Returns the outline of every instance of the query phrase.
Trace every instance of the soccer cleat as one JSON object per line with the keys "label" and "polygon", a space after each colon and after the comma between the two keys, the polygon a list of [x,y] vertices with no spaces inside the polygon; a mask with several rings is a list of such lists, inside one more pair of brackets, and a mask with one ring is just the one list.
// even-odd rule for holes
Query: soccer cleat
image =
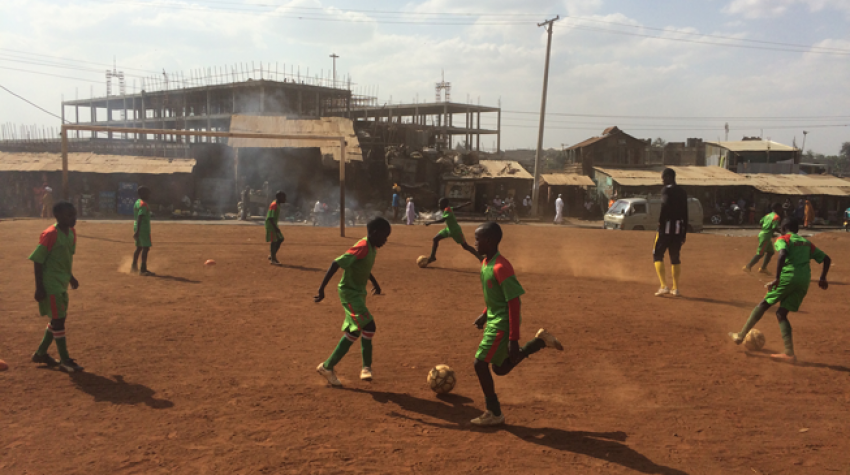
{"label": "soccer cleat", "polygon": [[655,294],[655,296],[662,296],[670,293],[670,290],[666,287],[661,287]]}
{"label": "soccer cleat", "polygon": [[39,364],[44,364],[50,367],[55,367],[59,365],[59,362],[49,355],[50,354],[39,355],[36,353],[31,358],[32,362]]}
{"label": "soccer cleat", "polygon": [[270,260],[270,265],[278,266],[282,266],[282,263],[278,262],[280,261],[274,260],[275,261]]}
{"label": "soccer cleat", "polygon": [[60,362],[60,369],[61,369],[69,373],[80,372],[84,371],[84,367],[78,365],[74,360],[69,358]]}
{"label": "soccer cleat", "polygon": [[363,367],[361,371],[360,378],[361,380],[368,381],[372,381],[372,372],[370,367]]}
{"label": "soccer cleat", "polygon": [[751,272],[751,268],[749,266],[745,265],[742,270],[745,272]]}
{"label": "soccer cleat", "polygon": [[326,378],[329,384],[330,384],[334,387],[342,387],[342,383],[337,378],[334,371],[325,368],[322,362],[317,368],[317,372],[322,376]]}
{"label": "soccer cleat", "polygon": [[740,333],[730,332],[729,331],[728,335],[736,345],[740,345],[744,340],[745,339],[738,334]]}
{"label": "soccer cleat", "polygon": [[470,421],[472,424],[478,426],[494,426],[504,424],[505,420],[504,413],[499,416],[495,416],[491,411],[488,410],[480,416]]}
{"label": "soccer cleat", "polygon": [[536,333],[535,337],[544,341],[547,347],[556,349],[563,352],[563,346],[555,336],[549,332],[542,328]]}
{"label": "soccer cleat", "polygon": [[670,291],[670,295],[674,297],[680,297],[681,295],[680,291],[678,289],[674,289]]}
{"label": "soccer cleat", "polygon": [[428,263],[429,264],[435,262],[437,260],[436,257],[430,257],[429,256],[427,264]]}
{"label": "soccer cleat", "polygon": [[771,358],[776,361],[785,362],[794,364],[798,362],[796,357],[797,356],[780,353],[781,354],[773,354],[772,353]]}
{"label": "soccer cleat", "polygon": [[156,274],[147,270],[141,270],[138,275],[141,276],[155,276]]}
{"label": "soccer cleat", "polygon": [[770,273],[767,269],[763,268],[760,268],[758,272],[761,274],[768,275],[770,275]]}

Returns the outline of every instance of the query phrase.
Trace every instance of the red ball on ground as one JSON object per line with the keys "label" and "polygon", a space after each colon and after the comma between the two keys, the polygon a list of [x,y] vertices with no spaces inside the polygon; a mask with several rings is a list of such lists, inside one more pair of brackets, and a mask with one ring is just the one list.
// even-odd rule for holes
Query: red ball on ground
{"label": "red ball on ground", "polygon": [[207,266],[209,266],[216,265],[216,261],[211,259],[205,261],[204,265]]}
{"label": "red ball on ground", "polygon": [[0,371],[4,371],[8,369],[9,367],[7,363],[3,360],[0,360]]}

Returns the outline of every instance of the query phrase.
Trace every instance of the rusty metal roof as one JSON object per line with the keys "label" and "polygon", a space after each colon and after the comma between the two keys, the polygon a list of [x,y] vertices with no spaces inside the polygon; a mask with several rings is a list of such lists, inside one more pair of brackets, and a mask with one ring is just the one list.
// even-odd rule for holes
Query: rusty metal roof
{"label": "rusty metal roof", "polygon": [[829,175],[761,174],[742,175],[747,177],[753,187],[764,193],[783,195],[792,195],[796,196],[809,195],[850,196],[850,184],[845,180]]}
{"label": "rusty metal roof", "polygon": [[[114,155],[101,155],[90,153],[68,153],[68,166],[70,172],[109,174],[115,173],[134,174],[162,174],[191,173],[197,161],[193,159],[172,159],[136,156]],[[61,154],[55,153],[22,153],[0,152],[0,172],[54,172],[62,170],[62,163]]]}
{"label": "rusty metal roof", "polygon": [[[358,138],[354,132],[353,123],[350,119],[339,117],[327,117],[312,120],[290,119],[284,116],[260,116],[232,115],[229,132],[240,132],[302,135],[315,135],[333,137],[346,136],[346,161],[362,161],[363,157]],[[228,143],[231,147],[238,148],[254,147],[259,148],[320,148],[322,155],[333,155],[334,160],[339,161],[340,147],[338,143],[334,141],[299,139],[260,139],[230,138]]]}
{"label": "rusty metal roof", "polygon": [[593,186],[595,185],[593,181],[590,177],[574,173],[552,173],[548,174],[541,174],[542,181],[551,186]]}
{"label": "rusty metal roof", "polygon": [[[684,166],[670,166],[676,173],[676,180],[678,184],[692,186],[746,186],[750,184],[745,177],[720,167]],[[594,169],[606,174],[619,184],[623,186],[653,186],[662,184],[661,173],[664,168],[638,169],[620,169],[595,167]]]}
{"label": "rusty metal roof", "polygon": [[748,140],[744,141],[705,142],[706,144],[713,145],[728,149],[733,152],[765,152],[769,150],[776,152],[788,152],[799,151],[799,149],[776,142],[761,140]]}
{"label": "rusty metal roof", "polygon": [[593,137],[583,141],[579,143],[566,148],[565,150],[572,150],[582,148],[607,138],[607,136],[602,136],[598,137]]}
{"label": "rusty metal roof", "polygon": [[444,174],[443,178],[449,180],[468,180],[487,179],[508,178],[533,180],[533,176],[522,167],[517,161],[505,160],[480,160],[478,164],[474,165],[464,165],[456,166],[451,173]]}

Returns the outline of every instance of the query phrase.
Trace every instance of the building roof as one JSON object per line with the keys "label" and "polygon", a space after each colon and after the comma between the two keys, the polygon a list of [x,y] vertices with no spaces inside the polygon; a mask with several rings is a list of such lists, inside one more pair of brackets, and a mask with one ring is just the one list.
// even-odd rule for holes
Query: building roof
{"label": "building roof", "polygon": [[[363,157],[358,138],[354,132],[353,123],[350,119],[339,117],[327,117],[312,120],[290,119],[284,116],[262,116],[232,115],[229,132],[240,132],[303,135],[314,135],[332,137],[346,136],[346,161],[362,161]],[[254,147],[259,148],[320,148],[322,155],[333,155],[334,160],[339,161],[340,149],[338,142],[334,141],[302,139],[263,139],[231,138],[227,140],[231,147],[238,148]]]}
{"label": "building roof", "polygon": [[551,173],[547,174],[541,174],[542,181],[551,186],[594,186],[594,183],[590,177],[574,173]]}
{"label": "building roof", "polygon": [[776,152],[787,152],[800,151],[797,148],[778,143],[778,142],[760,140],[747,140],[743,141],[706,142],[706,144],[718,146],[734,152],[765,152],[769,150]]}
{"label": "building roof", "polygon": [[[603,132],[601,136],[589,138],[581,142],[566,148],[565,150],[572,150],[582,148],[605,139],[617,133],[625,135],[631,137],[616,126],[612,126],[603,130]],[[641,140],[639,139],[635,138],[635,140]]]}
{"label": "building roof", "polygon": [[[677,184],[691,186],[746,186],[750,184],[745,177],[723,168],[710,166],[670,166],[676,173]],[[653,186],[662,184],[661,173],[664,168],[636,169],[622,169],[593,167],[595,169],[611,177],[614,181],[623,186]]]}
{"label": "building roof", "polygon": [[[91,153],[68,153],[68,167],[70,172],[110,174],[114,173],[131,174],[162,174],[191,173],[197,161],[193,159],[172,159],[136,156],[114,155],[98,155]],[[22,153],[0,152],[0,172],[54,172],[62,170],[62,155],[57,153]]]}
{"label": "building roof", "polygon": [[533,180],[533,176],[522,167],[518,162],[509,160],[480,160],[478,164],[474,165],[462,165],[456,166],[451,173],[444,174],[443,178],[449,180],[469,180],[488,179],[507,178]]}
{"label": "building roof", "polygon": [[829,175],[770,174],[749,174],[744,176],[750,181],[752,186],[764,193],[783,195],[792,195],[796,196],[809,195],[850,196],[850,184],[845,180]]}

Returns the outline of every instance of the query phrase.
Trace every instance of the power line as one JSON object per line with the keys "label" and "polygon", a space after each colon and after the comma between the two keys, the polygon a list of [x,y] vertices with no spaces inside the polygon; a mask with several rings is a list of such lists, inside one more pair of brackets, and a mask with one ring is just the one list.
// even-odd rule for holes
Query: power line
{"label": "power line", "polygon": [[23,69],[0,66],[0,69],[10,70],[42,75],[61,78],[70,79],[88,82],[99,84],[103,84],[103,81],[98,81],[87,79],[54,74],[35,71]]}
{"label": "power line", "polygon": [[[115,64],[96,62],[57,56],[42,54],[7,48],[0,48],[0,51],[6,51],[15,56],[20,56],[24,55],[29,56],[37,56],[65,61],[72,61],[75,63],[84,63],[102,66],[111,67]],[[119,69],[126,70],[133,70],[143,72],[150,74],[160,74],[162,71],[135,68],[123,66]]]}
{"label": "power line", "polygon": [[[739,127],[730,127],[730,130],[735,130],[739,131],[746,130],[757,130],[761,129],[772,130],[790,129],[811,128],[837,128],[850,127],[850,124],[821,124],[811,125],[808,124],[804,125],[783,125],[764,127],[758,125]],[[723,126],[711,127],[654,127],[650,128],[643,126],[629,128],[630,131],[694,131],[717,130],[723,130]],[[599,131],[598,127],[556,127],[546,126],[550,129],[569,130],[588,130]],[[537,128],[536,126],[519,124],[502,123],[501,126],[511,128]]]}
{"label": "power line", "polygon": [[[548,112],[547,115],[570,117],[612,118],[627,119],[645,119],[649,120],[653,119],[676,120],[780,120],[809,120],[850,119],[848,115],[840,116],[658,116],[636,115],[608,115],[588,114],[566,113],[556,113]],[[502,113],[519,114],[537,114],[540,112],[528,111],[502,110]]]}
{"label": "power line", "polygon": [[63,119],[59,116],[45,109],[38,105],[19,95],[10,90],[1,84],[0,87],[12,95],[37,108],[38,109],[50,115],[66,122],[70,122]]}

